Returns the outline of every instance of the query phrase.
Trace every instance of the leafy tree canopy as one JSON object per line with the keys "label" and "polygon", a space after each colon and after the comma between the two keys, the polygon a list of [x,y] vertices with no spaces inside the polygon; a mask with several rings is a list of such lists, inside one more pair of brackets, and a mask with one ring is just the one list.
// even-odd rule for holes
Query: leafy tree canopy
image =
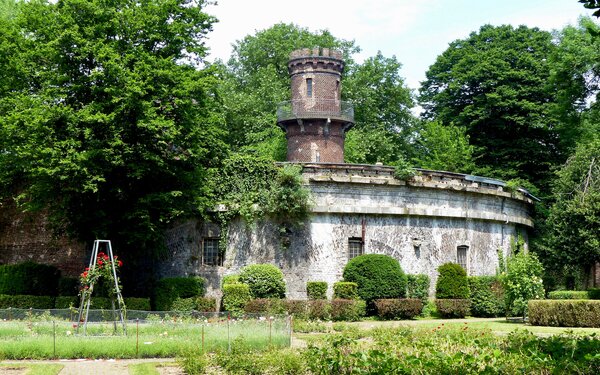
{"label": "leafy tree canopy", "polygon": [[422,168],[436,170],[450,171],[455,172],[470,173],[475,169],[475,165],[473,157],[474,147],[469,144],[469,137],[465,133],[465,129],[451,124],[444,126],[437,122],[433,121],[426,123],[419,133],[416,141],[417,155],[414,160],[416,164]]}
{"label": "leafy tree canopy", "polygon": [[4,183],[18,187],[19,201],[27,208],[49,208],[54,223],[83,239],[107,237],[127,246],[129,250],[156,250],[162,246],[162,228],[173,219],[196,211],[207,169],[218,161],[226,148],[222,140],[220,109],[215,100],[216,80],[212,69],[196,69],[205,54],[204,39],[215,19],[203,12],[204,1],[61,0],[55,3],[43,1],[23,2],[9,28],[0,28],[0,173]]}
{"label": "leafy tree canopy", "polygon": [[475,148],[474,156],[482,173],[502,179],[525,178],[539,186],[546,186],[551,177],[550,169],[564,160],[575,139],[568,136],[570,124],[561,123],[556,113],[556,88],[550,84],[551,65],[549,57],[555,49],[551,34],[535,28],[485,25],[465,39],[454,41],[429,69],[426,81],[422,84],[420,101],[424,109],[423,118],[434,119],[445,125],[452,124],[464,128]]}

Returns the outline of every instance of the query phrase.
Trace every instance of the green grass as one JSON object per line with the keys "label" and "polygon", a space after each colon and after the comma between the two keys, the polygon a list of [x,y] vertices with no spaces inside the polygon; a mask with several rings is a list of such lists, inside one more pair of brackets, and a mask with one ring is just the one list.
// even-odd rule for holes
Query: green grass
{"label": "green grass", "polygon": [[59,364],[0,364],[0,367],[5,368],[11,368],[24,369],[24,368],[28,369],[25,375],[54,375],[58,374],[62,370],[64,366]]}
{"label": "green grass", "polygon": [[128,326],[128,336],[114,336],[111,324],[94,324],[88,326],[88,336],[75,335],[71,322],[56,322],[56,341],[54,341],[52,322],[37,322],[31,323],[20,321],[0,322],[0,359],[40,359],[63,358],[129,358],[176,357],[183,351],[201,351],[210,352],[220,349],[227,349],[229,340],[233,342],[240,340],[251,347],[261,348],[270,345],[280,347],[289,345],[289,336],[284,320],[273,321],[271,329],[266,321],[248,320],[244,321],[232,321],[228,330],[227,322],[196,324],[180,322],[160,322],[140,324],[138,337],[135,324]]}
{"label": "green grass", "polygon": [[178,366],[177,363],[166,363],[152,362],[143,363],[133,364],[128,367],[128,371],[130,375],[158,375],[160,374],[156,367],[174,366]]}

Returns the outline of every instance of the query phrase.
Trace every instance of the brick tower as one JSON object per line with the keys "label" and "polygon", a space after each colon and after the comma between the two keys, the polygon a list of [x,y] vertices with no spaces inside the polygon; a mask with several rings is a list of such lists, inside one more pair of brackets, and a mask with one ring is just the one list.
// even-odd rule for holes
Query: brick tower
{"label": "brick tower", "polygon": [[294,162],[344,163],[344,144],[345,134],[354,124],[353,104],[341,101],[341,86],[340,81],[344,66],[341,52],[331,50],[315,48],[292,51],[288,64],[288,68],[291,79],[292,101],[280,103],[277,110],[278,124],[286,133],[287,143],[287,161]]}

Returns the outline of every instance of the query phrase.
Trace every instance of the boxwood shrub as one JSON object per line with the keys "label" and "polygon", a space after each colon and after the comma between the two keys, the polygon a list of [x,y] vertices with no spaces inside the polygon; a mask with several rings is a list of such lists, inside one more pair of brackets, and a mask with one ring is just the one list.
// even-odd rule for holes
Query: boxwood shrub
{"label": "boxwood shrub", "polygon": [[505,299],[503,286],[498,278],[494,276],[470,276],[468,280],[470,295],[470,312],[473,317],[494,317],[503,316],[506,314],[505,307]]}
{"label": "boxwood shrub", "polygon": [[333,299],[331,302],[330,312],[332,321],[358,321],[362,319],[366,314],[366,305],[365,301],[354,299]]}
{"label": "boxwood shrub", "polygon": [[600,327],[600,300],[567,300],[532,300],[528,301],[528,310],[529,322],[531,325],[542,326],[574,327]]}
{"label": "boxwood shrub", "polygon": [[416,298],[411,298],[407,299],[379,299],[374,302],[377,310],[377,314],[382,320],[411,319],[418,315],[422,312],[423,306],[422,299]]}
{"label": "boxwood shrub", "polygon": [[31,308],[36,309],[53,309],[55,304],[55,297],[51,296],[23,295],[6,295],[0,294],[0,309],[13,308],[27,309]]}
{"label": "boxwood shrub", "polygon": [[436,299],[465,299],[469,298],[469,289],[466,272],[461,266],[455,263],[445,263],[438,267],[438,271],[439,275],[436,284]]}
{"label": "boxwood shrub", "polygon": [[307,297],[312,300],[317,299],[326,299],[327,288],[328,286],[327,282],[321,281],[309,281],[306,286],[307,288]]}
{"label": "boxwood shrub", "polygon": [[175,277],[171,278],[164,278],[158,281],[153,291],[152,300],[153,309],[159,311],[166,311],[170,310],[173,302],[176,298],[186,298],[202,296],[204,295],[204,279],[197,277]]}
{"label": "boxwood shrub", "polygon": [[358,284],[354,282],[341,281],[334,283],[334,290],[333,299],[359,299],[358,290]]}
{"label": "boxwood shrub", "polygon": [[435,303],[438,312],[442,317],[447,318],[463,318],[469,314],[469,307],[470,301],[467,299],[436,299]]}
{"label": "boxwood shrub", "polygon": [[234,283],[232,284],[227,284],[223,285],[222,289],[223,293],[222,300],[223,310],[230,312],[234,316],[239,316],[243,314],[245,306],[252,298],[250,292],[250,288],[247,284],[239,283]]}
{"label": "boxwood shrub", "polygon": [[124,302],[126,306],[127,310],[151,311],[151,303],[149,298],[133,297],[124,297]]}
{"label": "boxwood shrub", "polygon": [[212,297],[198,297],[196,300],[196,310],[200,312],[216,312],[217,310],[217,306],[216,299]]}
{"label": "boxwood shrub", "polygon": [[403,298],[406,294],[406,289],[407,279],[397,260],[389,256],[381,254],[364,254],[356,257],[350,260],[345,267],[343,273],[344,281],[353,282],[357,283],[359,297],[367,302],[371,309],[373,309],[373,301],[377,299],[388,298]]}
{"label": "boxwood shrub", "polygon": [[254,264],[242,268],[239,277],[239,282],[246,284],[250,287],[250,292],[253,298],[284,298],[286,286],[283,278],[283,274],[279,268],[271,264]]}
{"label": "boxwood shrub", "polygon": [[561,290],[559,291],[552,291],[548,293],[548,298],[551,299],[589,299],[588,291],[577,291],[565,290]]}
{"label": "boxwood shrub", "polygon": [[39,264],[30,261],[17,264],[0,265],[0,294],[15,295],[57,296],[58,292],[58,286],[60,275],[60,271],[55,267],[49,265]]}

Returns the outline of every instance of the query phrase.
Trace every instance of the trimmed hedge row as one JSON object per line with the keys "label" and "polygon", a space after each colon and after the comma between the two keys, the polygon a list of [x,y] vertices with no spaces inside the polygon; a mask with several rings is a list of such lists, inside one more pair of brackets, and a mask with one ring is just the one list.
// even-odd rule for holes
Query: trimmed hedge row
{"label": "trimmed hedge row", "polygon": [[[57,296],[59,297],[47,296],[19,295],[0,295],[0,309],[13,308],[21,308],[26,309],[30,308],[37,309],[64,309],[72,307],[79,308],[79,298],[76,296]],[[128,310],[135,310],[150,311],[150,300],[147,298],[124,297],[124,301]],[[92,297],[91,309],[111,309],[111,304],[110,299],[105,297]]]}
{"label": "trimmed hedge row", "polygon": [[328,286],[327,282],[323,281],[309,281],[306,286],[307,288],[307,295],[308,299],[312,300],[321,299],[326,299],[327,288]]}
{"label": "trimmed hedge row", "polygon": [[375,305],[377,310],[377,314],[381,319],[386,320],[407,319],[411,319],[418,315],[422,312],[423,306],[422,299],[412,298],[407,299],[380,299],[375,301]]}
{"label": "trimmed hedge row", "polygon": [[588,291],[579,291],[565,290],[561,290],[559,291],[552,291],[548,293],[548,298],[556,300],[561,299],[559,300],[568,299],[590,299],[589,296]]}
{"label": "trimmed hedge row", "polygon": [[470,300],[466,299],[436,299],[435,303],[437,308],[438,313],[445,318],[463,318],[469,314],[469,310]]}
{"label": "trimmed hedge row", "polygon": [[15,264],[0,265],[0,294],[9,295],[25,295],[48,296],[57,296],[60,276],[60,271],[55,267],[28,261],[23,263]]}
{"label": "trimmed hedge row", "polygon": [[547,326],[570,327],[600,327],[600,301],[596,300],[530,300],[528,303],[528,309],[529,323],[532,325]]}
{"label": "trimmed hedge row", "polygon": [[248,302],[243,310],[247,313],[262,314],[268,315],[281,314],[289,314],[300,319],[322,320],[345,321],[356,321],[365,316],[366,303],[362,300],[348,299],[334,299],[330,301],[324,299],[316,300],[299,300],[277,299],[255,299]]}
{"label": "trimmed hedge row", "polygon": [[233,283],[231,284],[224,284],[222,288],[223,293],[222,300],[222,304],[223,310],[227,311],[235,315],[241,315],[243,312],[246,305],[252,298],[250,292],[250,288],[247,284],[239,283]]}
{"label": "trimmed hedge row", "polygon": [[354,282],[341,281],[334,283],[334,299],[359,299],[358,288],[358,284]]}

